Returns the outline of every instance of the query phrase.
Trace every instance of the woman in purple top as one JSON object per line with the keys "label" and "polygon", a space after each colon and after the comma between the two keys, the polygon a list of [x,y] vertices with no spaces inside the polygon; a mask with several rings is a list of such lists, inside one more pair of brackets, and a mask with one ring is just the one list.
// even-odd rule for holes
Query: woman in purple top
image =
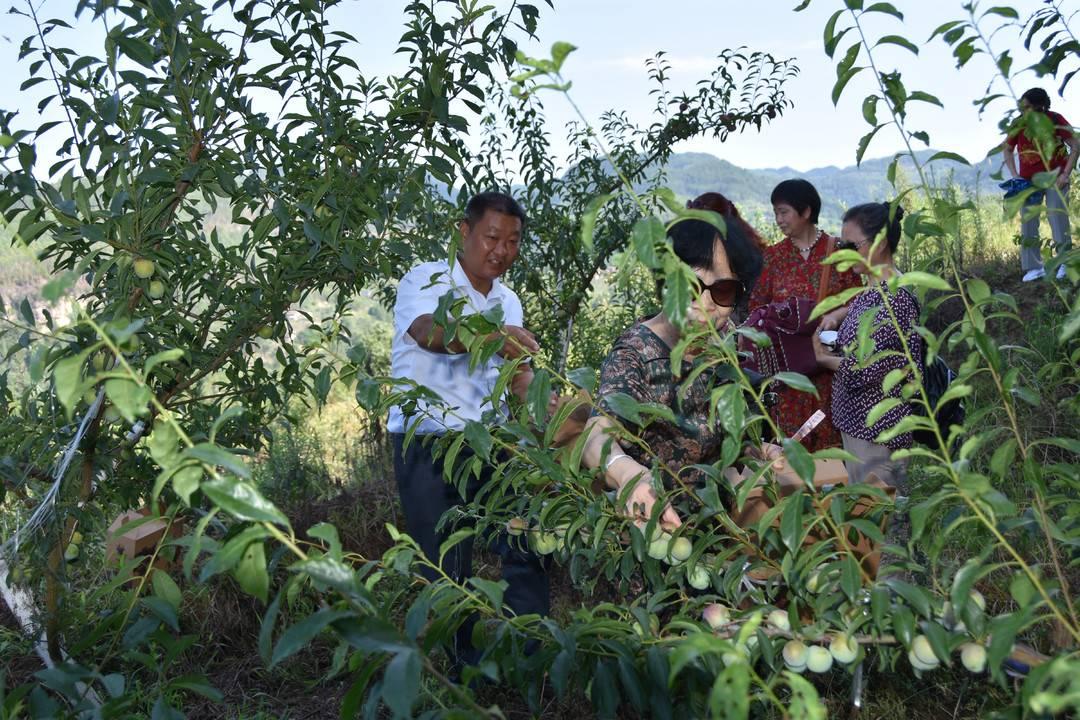
{"label": "woman in purple top", "polygon": [[[912,447],[914,441],[910,432],[895,434],[890,431],[913,410],[903,398],[902,389],[907,382],[920,382],[923,359],[923,341],[915,330],[919,315],[919,302],[907,288],[890,288],[890,281],[900,274],[894,263],[894,255],[901,236],[902,207],[886,203],[868,203],[850,208],[844,215],[839,249],[855,249],[865,260],[853,269],[868,278],[869,286],[849,304],[824,316],[818,332],[837,328],[836,355],[824,347],[819,336],[814,337],[815,354],[820,365],[833,371],[832,413],[834,425],[841,431],[844,448],[860,460],[856,463],[847,463],[851,483],[864,482],[871,474],[897,489],[898,494],[906,494],[906,460],[891,460],[893,451]],[[872,317],[872,346],[859,353],[858,332],[863,316]],[[870,411],[880,402],[889,398],[899,400],[872,423],[868,424]],[[890,373],[898,369],[906,371],[900,381],[890,377],[890,386],[886,389],[885,382]],[[917,371],[913,377],[904,346],[905,342],[916,363]],[[871,274],[872,267],[880,271],[880,275]]]}

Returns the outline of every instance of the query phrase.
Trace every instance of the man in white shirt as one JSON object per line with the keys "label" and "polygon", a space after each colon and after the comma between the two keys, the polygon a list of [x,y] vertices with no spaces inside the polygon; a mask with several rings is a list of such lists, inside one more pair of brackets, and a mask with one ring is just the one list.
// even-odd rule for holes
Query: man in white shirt
{"label": "man in white shirt", "polygon": [[[419,403],[408,417],[400,406],[391,408],[388,423],[394,446],[395,473],[408,533],[418,543],[429,560],[438,561],[440,545],[450,533],[435,530],[443,513],[471,499],[491,475],[488,467],[479,480],[472,478],[464,499],[455,486],[444,482],[442,459],[433,457],[429,436],[463,430],[466,423],[504,412],[504,406],[493,407],[490,399],[505,359],[513,359],[539,350],[534,335],[524,328],[522,306],[516,294],[499,281],[518,255],[525,212],[510,195],[486,191],[471,198],[459,227],[462,246],[452,267],[446,260],[417,264],[400,281],[394,311],[394,333],[391,350],[392,375],[424,385],[442,398],[443,404]],[[470,370],[470,355],[458,338],[446,344],[443,330],[435,319],[442,298],[449,293],[466,303],[462,314],[502,312],[503,326],[498,334],[504,344],[494,357]],[[494,544],[502,559],[503,578],[509,583],[504,596],[505,604],[518,614],[549,614],[549,586],[544,564],[534,555],[511,547],[502,537]],[[466,540],[447,552],[441,567],[453,578],[464,579],[472,575],[472,540]],[[470,644],[472,622],[466,622],[457,635],[454,651],[456,663],[474,664],[480,657]],[[533,371],[523,363],[510,386],[513,392],[523,399]],[[417,422],[417,436],[404,448],[405,433]]]}

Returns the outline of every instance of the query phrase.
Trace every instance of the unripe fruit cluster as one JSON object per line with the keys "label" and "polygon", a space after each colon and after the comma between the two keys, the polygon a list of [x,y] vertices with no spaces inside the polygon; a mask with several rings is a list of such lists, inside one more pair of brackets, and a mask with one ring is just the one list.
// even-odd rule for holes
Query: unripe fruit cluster
{"label": "unripe fruit cluster", "polygon": [[913,668],[920,671],[925,671],[934,669],[939,666],[940,662],[933,650],[928,638],[924,635],[918,635],[912,641],[908,653],[908,659]]}
{"label": "unripe fruit cluster", "polygon": [[672,565],[677,565],[689,558],[693,551],[693,546],[689,539],[684,537],[672,538],[670,533],[657,528],[654,532],[653,537],[647,549],[647,553],[651,558],[664,561]]}
{"label": "unripe fruit cluster", "polygon": [[147,279],[154,275],[155,271],[155,264],[153,260],[146,258],[139,258],[134,261],[132,265],[135,275],[141,279]]}
{"label": "unripe fruit cluster", "polygon": [[554,533],[539,531],[541,530],[533,530],[529,532],[533,548],[539,555],[547,555],[552,553],[558,548],[558,538]]}
{"label": "unripe fruit cluster", "polygon": [[858,655],[858,644],[853,638],[845,634],[837,634],[831,640],[828,648],[820,645],[814,645],[808,646],[800,640],[791,640],[786,643],[783,649],[782,654],[785,664],[789,670],[800,674],[806,670],[817,673],[826,673],[833,667],[834,661],[843,664],[849,664],[855,661]]}
{"label": "unripe fruit cluster", "polygon": [[71,562],[79,558],[81,551],[81,545],[83,538],[82,532],[74,531],[69,542],[64,551],[64,557],[66,561]]}

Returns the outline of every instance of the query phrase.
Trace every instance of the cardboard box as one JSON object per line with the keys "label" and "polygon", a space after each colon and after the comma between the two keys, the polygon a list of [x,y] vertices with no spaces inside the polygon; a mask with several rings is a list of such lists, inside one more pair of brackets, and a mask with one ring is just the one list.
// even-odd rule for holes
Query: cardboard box
{"label": "cardboard box", "polygon": [[[166,518],[158,517],[146,520],[151,516],[150,507],[122,512],[111,524],[106,532],[106,559],[113,562],[121,555],[130,560],[142,556],[149,556],[165,534],[167,523]],[[168,534],[172,538],[180,537],[183,533],[183,522],[175,519]],[[163,569],[168,569],[169,559],[159,554],[154,566]],[[144,521],[133,527],[129,527],[120,535],[120,530],[125,526],[140,520]]]}

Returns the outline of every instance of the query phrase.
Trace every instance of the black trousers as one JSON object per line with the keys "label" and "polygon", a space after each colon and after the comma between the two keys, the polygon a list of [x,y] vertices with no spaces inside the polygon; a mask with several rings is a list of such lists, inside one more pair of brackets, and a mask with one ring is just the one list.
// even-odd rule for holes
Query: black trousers
{"label": "black trousers", "polygon": [[[464,499],[456,487],[443,479],[443,459],[433,457],[430,447],[421,436],[416,436],[407,449],[403,447],[404,434],[392,433],[395,474],[408,534],[417,542],[426,556],[434,562],[438,561],[440,546],[456,527],[435,530],[441,517],[451,508],[473,500],[479,490],[491,477],[491,467],[486,466],[479,479],[471,478]],[[492,540],[492,548],[502,559],[502,577],[507,583],[503,604],[517,614],[533,614],[548,615],[550,610],[550,591],[546,563],[539,556],[510,544],[505,532],[499,532]],[[453,547],[443,559],[441,569],[458,582],[472,576],[473,539],[469,538]],[[453,651],[457,663],[477,664],[481,653],[472,646],[471,637],[475,618],[471,618],[458,630]],[[424,568],[424,576],[433,581],[438,575],[432,568]],[[465,459],[465,451],[458,457]]]}

